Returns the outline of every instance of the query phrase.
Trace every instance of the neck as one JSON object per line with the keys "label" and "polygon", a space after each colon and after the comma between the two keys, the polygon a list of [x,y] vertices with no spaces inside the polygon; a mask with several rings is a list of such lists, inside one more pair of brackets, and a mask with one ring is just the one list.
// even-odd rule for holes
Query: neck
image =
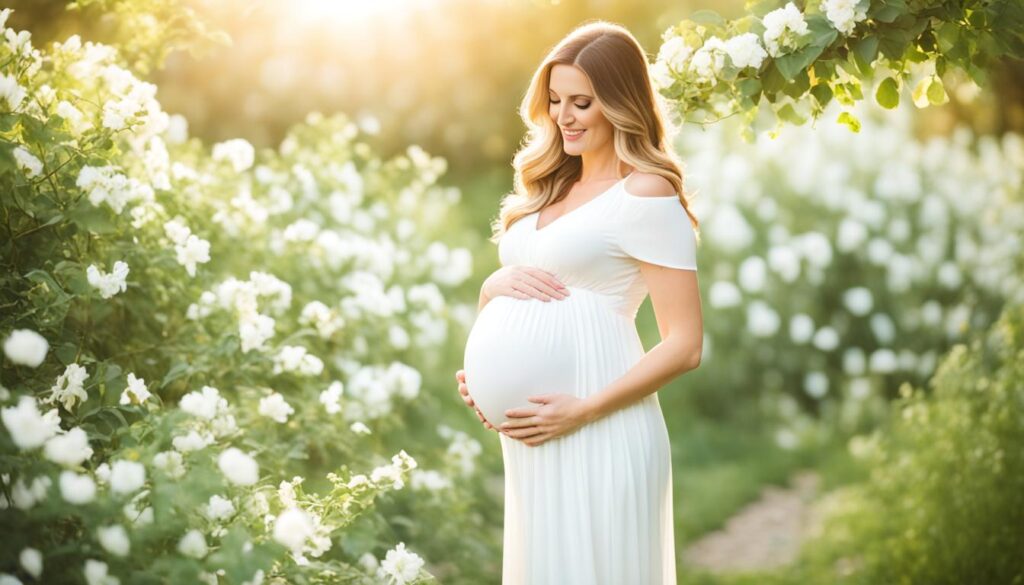
{"label": "neck", "polygon": [[613,147],[609,144],[607,147],[597,152],[584,152],[582,155],[582,167],[579,182],[586,183],[594,180],[598,180],[616,179],[620,178],[619,168],[621,163],[616,154]]}

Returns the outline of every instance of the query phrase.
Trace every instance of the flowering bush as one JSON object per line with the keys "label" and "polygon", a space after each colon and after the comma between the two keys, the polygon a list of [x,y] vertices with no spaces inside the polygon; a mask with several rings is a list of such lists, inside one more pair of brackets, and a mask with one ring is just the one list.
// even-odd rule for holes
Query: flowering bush
{"label": "flowering bush", "polygon": [[882,428],[849,441],[849,449],[871,471],[866,482],[839,490],[818,503],[821,521],[805,555],[804,570],[819,573],[829,582],[869,583],[892,582],[919,583],[1012,583],[1024,579],[1024,566],[1019,553],[1024,545],[1024,532],[1019,528],[1024,520],[1024,425],[1020,424],[1024,401],[1024,305],[1008,306],[992,329],[954,346],[943,358],[935,375],[929,382],[929,394],[908,384],[901,387],[900,398],[891,404],[889,422]]}
{"label": "flowering bush", "polygon": [[[218,583],[302,582],[411,583],[430,578],[423,558],[394,539],[387,523],[352,530],[358,519],[411,482],[414,490],[445,491],[472,470],[480,444],[442,423],[411,454],[395,442],[411,438],[399,422],[430,406],[422,372],[435,370],[453,325],[464,328],[473,316],[473,303],[448,304],[444,290],[454,290],[470,276],[470,252],[445,242],[445,212],[459,199],[459,191],[435,185],[446,164],[415,147],[389,161],[378,159],[345,116],[310,115],[275,151],[258,152],[241,138],[207,146],[188,136],[186,120],[163,112],[154,87],[123,66],[116,48],[70,38],[44,51],[32,46],[30,32],[6,29],[9,8],[0,16],[0,193],[3,235],[0,334],[3,338],[0,518],[4,526],[0,579],[107,584],[140,580]],[[372,548],[391,548],[379,561]],[[426,470],[416,460],[437,464]]]}
{"label": "flowering bush", "polygon": [[[955,70],[966,72],[977,85],[986,84],[988,66],[1000,57],[1024,58],[1024,13],[1016,0],[946,0],[927,2],[900,0],[819,0],[797,3],[787,0],[762,0],[748,3],[748,15],[728,22],[712,10],[698,10],[691,17],[665,30],[651,75],[660,92],[689,120],[704,123],[742,112],[748,124],[764,123],[756,117],[762,105],[776,124],[775,131],[784,122],[799,124],[820,117],[833,100],[848,108],[863,98],[862,81],[873,81],[878,71],[885,73],[874,89],[875,101],[888,109],[899,105],[901,86],[912,86],[912,100],[919,108],[948,101],[942,77]],[[852,110],[840,109],[834,119],[857,132],[861,121]],[[752,141],[754,131],[748,126],[741,128],[744,137]]]}
{"label": "flowering bush", "polygon": [[838,127],[792,127],[778,137],[745,144],[724,124],[684,137],[689,183],[696,192],[695,212],[702,221],[702,291],[705,302],[705,357],[689,392],[705,413],[725,414],[737,403],[760,399],[766,412],[781,416],[780,443],[792,447],[804,431],[812,432],[806,412],[824,415],[823,429],[847,433],[873,423],[904,381],[920,384],[933,373],[939,354],[973,330],[988,328],[1006,302],[1024,302],[1024,261],[1020,254],[1024,229],[1024,141],[1017,135],[975,138],[966,128],[923,142],[914,138],[911,112],[905,109],[889,111],[863,102],[858,115],[865,119],[861,134],[853,135]]}

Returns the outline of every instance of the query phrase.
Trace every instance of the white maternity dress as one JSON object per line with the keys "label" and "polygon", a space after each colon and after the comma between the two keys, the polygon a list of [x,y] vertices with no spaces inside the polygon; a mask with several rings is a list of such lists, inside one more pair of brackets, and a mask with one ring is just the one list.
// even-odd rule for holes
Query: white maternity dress
{"label": "white maternity dress", "polygon": [[[500,434],[505,476],[503,585],[676,585],[670,443],[657,392],[568,434],[532,447],[519,440]],[[477,318],[494,333],[489,343],[506,351],[505,359],[493,361],[491,371],[498,377],[529,371],[531,360],[544,361],[536,352],[556,356],[566,387],[540,387],[533,394],[566,393],[581,397],[597,393],[627,372],[645,353],[635,325],[636,312],[649,292],[639,270],[639,260],[679,269],[696,270],[696,240],[687,212],[676,195],[651,197],[629,194],[624,177],[608,190],[538,229],[536,211],[511,225],[497,245],[501,264],[535,265],[552,273],[571,290],[569,297],[547,301],[500,296],[490,300]],[[467,375],[467,386],[472,394],[474,387]],[[522,407],[538,405],[520,401]]]}

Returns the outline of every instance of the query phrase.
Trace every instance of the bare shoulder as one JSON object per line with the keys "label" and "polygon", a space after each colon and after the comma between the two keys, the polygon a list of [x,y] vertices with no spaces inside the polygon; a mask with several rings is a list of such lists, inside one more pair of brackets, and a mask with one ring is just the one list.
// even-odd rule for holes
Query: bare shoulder
{"label": "bare shoulder", "polygon": [[627,179],[624,185],[628,193],[635,196],[646,197],[670,196],[676,193],[672,184],[665,178],[659,175],[651,173],[646,173],[637,171],[632,173]]}

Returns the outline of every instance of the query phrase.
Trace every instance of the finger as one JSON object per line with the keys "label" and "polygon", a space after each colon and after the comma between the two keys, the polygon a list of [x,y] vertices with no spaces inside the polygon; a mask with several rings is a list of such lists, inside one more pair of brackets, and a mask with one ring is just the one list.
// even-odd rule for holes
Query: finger
{"label": "finger", "polygon": [[510,429],[527,427],[536,425],[541,421],[536,417],[528,417],[524,418],[519,418],[510,420],[501,424],[502,429]]}
{"label": "finger", "polygon": [[531,408],[517,408],[506,410],[505,415],[510,418],[517,418],[533,416],[538,413],[538,408]]}
{"label": "finger", "polygon": [[457,381],[464,382],[465,380],[465,369],[461,369],[456,372],[455,376],[457,380]]}
{"label": "finger", "polygon": [[542,434],[538,436],[529,438],[529,439],[522,441],[527,445],[532,447],[537,446],[545,442],[550,439],[550,436]]}
{"label": "finger", "polygon": [[545,431],[537,427],[529,427],[524,429],[514,429],[510,431],[506,431],[506,435],[519,439],[523,439],[537,436],[543,434]]}
{"label": "finger", "polygon": [[527,281],[535,288],[555,298],[562,299],[568,296],[569,291],[555,282],[551,282],[551,280],[546,274],[539,276],[532,273],[526,276]]}
{"label": "finger", "polygon": [[526,299],[533,298],[528,294],[527,294],[515,286],[515,284],[509,284],[505,294],[514,298],[521,299]]}
{"label": "finger", "polygon": [[527,272],[545,283],[553,289],[560,291],[566,294],[569,294],[569,289],[554,276],[553,273],[547,271],[536,267],[530,267]]}
{"label": "finger", "polygon": [[539,299],[546,302],[552,300],[552,296],[548,293],[537,287],[542,285],[534,279],[533,281],[521,280],[517,283],[517,288],[528,294],[530,297]]}

